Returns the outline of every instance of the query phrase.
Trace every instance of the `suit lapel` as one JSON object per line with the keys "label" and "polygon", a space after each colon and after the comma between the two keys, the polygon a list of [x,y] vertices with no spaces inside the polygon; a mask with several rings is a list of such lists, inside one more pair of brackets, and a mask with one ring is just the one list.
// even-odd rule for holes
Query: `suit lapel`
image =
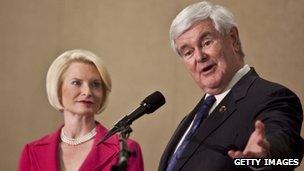
{"label": "suit lapel", "polygon": [[[187,146],[186,150],[183,152],[182,156],[178,161],[175,167],[175,170],[179,170],[191,157],[197,149],[209,135],[219,127],[233,112],[236,108],[236,107],[234,103],[235,102],[229,103],[229,98],[225,98],[215,109],[206,120],[205,119],[191,139],[191,140]],[[227,110],[223,112],[218,112],[219,108],[219,106],[223,106],[225,103]]]}
{"label": "suit lapel", "polygon": [[202,103],[204,99],[204,97],[203,97],[196,106],[190,113],[190,114],[183,118],[183,120],[182,120],[177,128],[174,133],[166,147],[164,152],[161,158],[159,167],[158,171],[164,170],[166,169],[168,161],[169,160],[177,145],[183,135],[191,123],[199,107]]}
{"label": "suit lapel", "polygon": [[[175,170],[179,170],[191,157],[198,148],[204,141],[204,140],[220,127],[233,113],[237,108],[237,101],[245,97],[248,90],[250,86],[258,76],[252,67],[251,70],[242,78],[241,78],[226,96],[218,105],[206,120],[205,119],[192,138],[182,156],[178,161],[174,169]],[[202,102],[202,99],[199,104],[199,106]]]}

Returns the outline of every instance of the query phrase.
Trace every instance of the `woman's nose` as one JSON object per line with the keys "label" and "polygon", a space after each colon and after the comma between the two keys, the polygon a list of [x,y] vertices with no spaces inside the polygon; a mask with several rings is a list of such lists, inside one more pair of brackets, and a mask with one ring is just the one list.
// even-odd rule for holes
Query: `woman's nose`
{"label": "woman's nose", "polygon": [[82,88],[82,95],[89,96],[93,95],[92,94],[90,86],[86,84],[84,84]]}

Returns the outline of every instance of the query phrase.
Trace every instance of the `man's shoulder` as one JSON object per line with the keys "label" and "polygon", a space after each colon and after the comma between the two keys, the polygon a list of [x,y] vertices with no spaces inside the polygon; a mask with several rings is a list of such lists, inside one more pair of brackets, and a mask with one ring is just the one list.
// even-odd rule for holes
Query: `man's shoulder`
{"label": "man's shoulder", "polygon": [[285,86],[279,83],[273,82],[260,77],[258,78],[257,78],[253,85],[253,88],[256,90],[260,90],[266,93],[267,92],[280,92],[284,93],[283,92],[291,94],[295,94],[294,95],[296,94],[291,90]]}
{"label": "man's shoulder", "polygon": [[[290,89],[285,86],[281,84],[276,82],[270,81],[259,76],[259,74],[255,71],[256,70],[252,67],[248,73],[237,83],[235,87],[245,88],[249,87],[251,90],[258,91],[263,91],[261,92],[269,91],[273,91],[284,90],[292,92]],[[240,90],[239,88],[238,90]]]}
{"label": "man's shoulder", "polygon": [[232,93],[235,98],[238,99],[244,98],[250,101],[250,102],[254,102],[259,103],[266,100],[271,99],[276,100],[274,99],[279,99],[288,97],[289,100],[290,98],[299,100],[298,96],[295,93],[285,86],[281,84],[271,81],[265,79],[261,77],[253,70],[251,70],[251,72],[244,76],[235,86],[232,90]]}

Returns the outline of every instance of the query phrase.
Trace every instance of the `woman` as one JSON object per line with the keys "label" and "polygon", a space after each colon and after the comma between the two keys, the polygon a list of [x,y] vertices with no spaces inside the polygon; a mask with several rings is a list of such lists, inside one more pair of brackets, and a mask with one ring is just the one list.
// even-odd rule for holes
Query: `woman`
{"label": "woman", "polygon": [[[113,136],[104,142],[98,143],[107,132],[107,129],[94,119],[95,115],[102,112],[106,106],[109,93],[111,89],[111,82],[110,77],[102,61],[96,55],[91,52],[83,50],[72,50],[64,53],[57,58],[51,65],[47,74],[46,85],[48,97],[50,104],[62,113],[64,118],[64,125],[54,132],[45,136],[38,140],[25,145],[20,159],[19,170],[23,171],[38,170],[80,170],[84,171],[89,170],[101,170],[105,171],[110,170],[117,163],[119,150],[119,140],[117,135]],[[134,140],[128,140],[128,146],[132,154],[128,161],[128,171],[139,171],[143,170],[143,162],[140,147]]]}

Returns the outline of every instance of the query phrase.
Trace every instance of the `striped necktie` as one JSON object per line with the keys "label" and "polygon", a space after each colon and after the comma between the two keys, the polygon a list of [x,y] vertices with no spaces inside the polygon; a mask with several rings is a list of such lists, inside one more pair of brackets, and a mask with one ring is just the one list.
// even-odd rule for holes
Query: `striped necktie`
{"label": "striped necktie", "polygon": [[185,136],[184,140],[183,141],[176,151],[173,154],[168,162],[168,165],[166,171],[172,171],[174,167],[176,164],[177,160],[181,157],[183,152],[190,141],[190,140],[192,136],[195,132],[201,123],[205,118],[207,118],[210,108],[211,108],[216,100],[214,96],[210,95],[205,99],[203,103],[198,110],[195,117],[192,125],[190,129]]}

